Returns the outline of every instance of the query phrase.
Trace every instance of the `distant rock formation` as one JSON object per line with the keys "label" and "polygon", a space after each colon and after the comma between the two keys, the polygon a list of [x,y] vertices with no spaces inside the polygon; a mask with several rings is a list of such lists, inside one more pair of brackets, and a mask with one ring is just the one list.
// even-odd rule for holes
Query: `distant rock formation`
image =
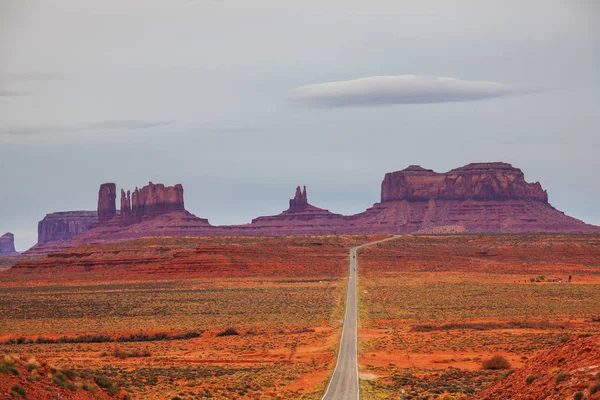
{"label": "distant rock formation", "polygon": [[308,229],[308,231],[320,232],[324,230],[331,230],[332,221],[340,222],[344,219],[342,215],[332,213],[327,210],[316,207],[308,203],[307,197],[306,186],[301,190],[299,185],[296,189],[294,198],[289,200],[289,208],[278,215],[259,217],[252,220],[251,227],[262,226],[264,234],[268,234],[268,226],[273,226],[280,231],[273,231],[272,234],[282,234],[281,229],[283,225],[287,225],[291,230],[301,230]]}
{"label": "distant rock formation", "polygon": [[183,193],[183,188],[181,184],[177,184],[173,186],[166,186],[162,184],[156,184],[150,183],[138,190],[137,186],[133,192],[121,190],[121,211],[120,216],[124,219],[133,217],[137,217],[141,218],[147,216],[159,215],[173,211],[185,211]]}
{"label": "distant rock formation", "polygon": [[410,166],[404,170],[386,174],[381,187],[381,201],[363,213],[352,216],[357,231],[376,231],[394,233],[431,233],[435,234],[454,233],[583,233],[600,232],[600,228],[586,224],[555,209],[548,202],[548,195],[539,182],[531,183],[526,182],[522,171],[507,163],[500,162],[474,163],[441,174],[418,166]]}
{"label": "distant rock formation", "polygon": [[415,201],[442,200],[522,200],[529,199],[547,203],[548,199],[547,193],[542,188],[539,182],[527,183],[521,170],[507,163],[498,162],[494,163],[473,163],[463,167],[454,169],[446,173],[437,173],[432,170],[413,165],[401,171],[386,174],[382,184],[381,202],[403,200]]}
{"label": "distant rock formation", "polygon": [[415,165],[403,170],[386,174],[381,185],[381,202],[356,215],[344,216],[310,205],[305,188],[296,187],[295,197],[289,200],[289,208],[277,215],[259,217],[244,225],[212,226],[207,219],[199,218],[185,210],[182,185],[167,186],[151,183],[132,192],[121,190],[120,212],[116,212],[116,186],[112,183],[103,184],[99,189],[98,218],[90,230],[54,246],[34,247],[25,253],[39,254],[84,244],[113,242],[149,236],[290,235],[389,233],[443,234],[462,233],[600,233],[600,228],[568,216],[552,207],[548,202],[548,195],[539,183],[526,182],[522,171],[504,162],[470,164],[441,174]]}
{"label": "distant rock formation", "polygon": [[300,190],[300,186],[297,186],[294,198],[290,199],[289,204],[289,210],[298,210],[305,209],[308,205],[306,190],[306,186],[303,187],[303,191]]}
{"label": "distant rock formation", "polygon": [[105,183],[100,186],[98,197],[98,205],[97,209],[98,215],[98,221],[103,222],[108,221],[116,215],[116,187],[115,183]]}
{"label": "distant rock formation", "polygon": [[14,234],[8,232],[0,237],[0,256],[17,256],[20,254],[15,250],[14,241]]}
{"label": "distant rock formation", "polygon": [[46,215],[38,224],[38,244],[43,244],[58,241],[66,240],[85,232],[89,230],[94,222],[98,219],[98,213],[95,211],[68,211],[64,212],[57,212]]}

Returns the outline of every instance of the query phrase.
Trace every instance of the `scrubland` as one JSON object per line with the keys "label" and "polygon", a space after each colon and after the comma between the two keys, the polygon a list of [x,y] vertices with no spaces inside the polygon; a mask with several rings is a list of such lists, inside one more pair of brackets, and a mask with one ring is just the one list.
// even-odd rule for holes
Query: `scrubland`
{"label": "scrubland", "polygon": [[[405,389],[408,398],[460,398],[477,392],[489,384],[502,378],[539,352],[578,336],[598,335],[600,331],[600,236],[525,235],[465,235],[461,236],[406,236],[361,250],[359,257],[360,330],[359,339],[363,398],[396,398],[400,390]],[[485,364],[496,355],[509,362],[500,368],[490,368]]]}

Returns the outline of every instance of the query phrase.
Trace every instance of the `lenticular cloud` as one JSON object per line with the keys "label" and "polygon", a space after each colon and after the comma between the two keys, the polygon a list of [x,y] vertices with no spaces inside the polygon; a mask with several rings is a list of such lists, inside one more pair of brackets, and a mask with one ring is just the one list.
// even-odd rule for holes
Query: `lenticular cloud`
{"label": "lenticular cloud", "polygon": [[420,104],[473,101],[527,93],[538,92],[539,90],[494,82],[480,81],[469,81],[451,78],[410,75],[400,75],[396,76],[376,76],[344,81],[339,81],[316,84],[299,87],[291,91],[290,98],[294,105],[325,108],[377,106],[400,104]]}

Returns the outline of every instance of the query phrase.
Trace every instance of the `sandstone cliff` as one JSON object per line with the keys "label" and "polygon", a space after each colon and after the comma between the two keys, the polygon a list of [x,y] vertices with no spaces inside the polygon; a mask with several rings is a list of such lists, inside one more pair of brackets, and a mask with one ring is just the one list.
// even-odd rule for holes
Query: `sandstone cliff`
{"label": "sandstone cliff", "polygon": [[89,230],[93,223],[97,220],[98,216],[97,211],[69,211],[65,212],[57,212],[46,215],[38,224],[38,244],[43,244],[56,241],[66,240],[85,232]]}
{"label": "sandstone cliff", "polygon": [[98,205],[97,209],[98,215],[98,221],[101,222],[108,221],[116,215],[116,185],[113,183],[105,183],[100,186],[98,197]]}
{"label": "sandstone cliff", "polygon": [[180,183],[173,186],[166,186],[162,184],[156,184],[150,183],[138,190],[137,186],[133,192],[128,191],[126,195],[124,190],[121,190],[121,218],[134,217],[140,217],[164,214],[173,211],[184,211],[183,187]]}
{"label": "sandstone cliff", "polygon": [[470,164],[441,174],[418,166],[410,166],[404,170],[386,174],[381,186],[381,202],[356,215],[344,216],[313,206],[308,202],[306,188],[297,187],[294,197],[289,200],[289,208],[277,215],[257,217],[249,225],[211,226],[206,219],[196,217],[184,208],[182,185],[167,186],[152,183],[134,191],[121,190],[120,213],[116,212],[116,187],[113,183],[103,184],[99,190],[98,219],[90,230],[55,246],[31,249],[32,253],[55,251],[82,244],[120,241],[148,236],[219,236],[344,234],[389,233],[443,234],[458,233],[600,233],[600,228],[568,216],[551,206],[546,192],[538,182],[528,184],[522,171],[504,162]]}
{"label": "sandstone cliff", "polygon": [[521,170],[506,163],[496,162],[494,163],[473,163],[463,167],[457,168],[445,173],[437,173],[432,170],[423,168],[419,166],[410,166],[404,170],[386,174],[382,183],[381,202],[402,200],[417,201],[424,201],[441,199],[446,200],[534,200],[547,203],[548,199],[547,193],[542,188],[539,182],[527,183]]}
{"label": "sandstone cliff", "polygon": [[0,256],[16,256],[20,254],[15,250],[14,241],[14,234],[8,232],[0,237]]}

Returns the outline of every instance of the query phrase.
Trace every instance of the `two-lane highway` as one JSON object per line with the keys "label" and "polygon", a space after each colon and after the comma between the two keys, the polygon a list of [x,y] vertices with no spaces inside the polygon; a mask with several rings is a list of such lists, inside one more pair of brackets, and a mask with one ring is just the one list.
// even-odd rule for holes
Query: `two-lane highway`
{"label": "two-lane highway", "polygon": [[357,250],[365,247],[397,238],[393,237],[386,239],[361,245],[350,250],[350,267],[346,301],[346,308],[342,332],[339,346],[338,357],[335,368],[322,400],[359,400],[359,386],[357,354],[358,347],[357,342],[358,319],[357,318],[357,289],[356,274]]}

